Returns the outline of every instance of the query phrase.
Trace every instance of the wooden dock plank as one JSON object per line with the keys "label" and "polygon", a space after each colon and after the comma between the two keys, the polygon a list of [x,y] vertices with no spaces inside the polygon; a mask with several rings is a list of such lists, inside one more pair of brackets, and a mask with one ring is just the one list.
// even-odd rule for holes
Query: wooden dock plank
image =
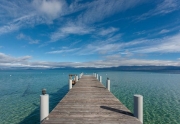
{"label": "wooden dock plank", "polygon": [[91,76],[82,76],[82,77],[76,84],[59,103],[52,111],[47,118],[43,120],[42,124],[61,124],[59,123],[68,124],[141,124],[141,122],[136,118],[133,115],[119,100],[100,83],[95,77]]}

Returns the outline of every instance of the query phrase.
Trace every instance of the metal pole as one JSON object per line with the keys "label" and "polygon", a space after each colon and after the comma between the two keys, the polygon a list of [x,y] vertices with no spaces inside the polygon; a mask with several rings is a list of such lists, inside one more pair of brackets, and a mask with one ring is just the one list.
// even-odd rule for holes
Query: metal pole
{"label": "metal pole", "polygon": [[143,124],[143,96],[141,95],[134,95],[134,116],[139,119],[139,122],[140,120]]}
{"label": "metal pole", "polygon": [[42,91],[42,95],[40,95],[40,122],[42,122],[49,114],[49,96],[50,95],[46,94],[46,89],[43,89]]}

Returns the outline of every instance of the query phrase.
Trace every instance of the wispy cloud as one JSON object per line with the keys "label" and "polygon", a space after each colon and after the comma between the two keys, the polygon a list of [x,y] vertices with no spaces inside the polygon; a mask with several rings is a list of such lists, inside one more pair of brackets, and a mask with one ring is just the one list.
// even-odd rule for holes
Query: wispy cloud
{"label": "wispy cloud", "polygon": [[176,35],[166,37],[155,39],[147,40],[146,44],[143,45],[145,46],[140,46],[138,49],[138,47],[130,49],[134,52],[143,53],[154,53],[152,52],[161,53],[179,53],[180,51],[180,40],[179,40],[180,38],[180,34],[176,34]]}
{"label": "wispy cloud", "polygon": [[[149,39],[136,39],[132,41],[127,42],[123,42],[121,39],[119,40],[116,39],[116,42],[107,42],[111,39],[107,39],[107,41],[96,41],[92,43],[86,45],[81,48],[80,49],[76,54],[81,55],[101,54],[108,54],[106,55],[113,54],[119,53],[128,56],[126,57],[131,56],[135,53],[137,54],[160,53],[179,53],[180,51],[180,34],[170,36],[161,38]],[[112,39],[115,37],[111,37]],[[102,46],[104,47],[101,47]]]}
{"label": "wispy cloud", "polygon": [[67,53],[71,53],[78,50],[80,48],[73,48],[75,49],[68,48],[64,48],[60,50],[58,50],[47,52],[47,54],[59,54],[63,53],[63,54]]}
{"label": "wispy cloud", "polygon": [[17,38],[18,39],[28,41],[29,44],[39,44],[39,40],[34,40],[30,37],[26,35],[25,35],[22,33],[18,35]]}
{"label": "wispy cloud", "polygon": [[51,1],[43,0],[36,0],[30,1],[26,0],[10,1],[9,1],[4,0],[0,1],[0,12],[1,10],[0,17],[1,19],[0,24],[2,25],[0,28],[0,35],[7,33],[9,33],[20,29],[23,28],[29,27],[45,23],[47,24],[52,23],[53,20],[58,18],[62,16],[60,15],[63,15],[65,7],[66,7],[67,10],[66,4],[64,0],[59,1],[57,0],[49,0]]}
{"label": "wispy cloud", "polygon": [[142,14],[142,15],[137,17],[136,20],[142,20],[152,17],[152,16],[161,15],[167,14],[179,9],[179,1],[177,0],[163,0],[163,2],[160,2],[156,7],[156,8],[151,10],[146,13]]}
{"label": "wispy cloud", "polygon": [[169,30],[165,29],[162,30],[158,33],[163,34],[170,32]]}
{"label": "wispy cloud", "polygon": [[[105,18],[110,16],[118,12],[121,12],[134,7],[135,6],[142,3],[144,1],[142,0],[131,1],[123,0],[110,0],[112,1],[104,0],[97,0],[99,1],[94,1],[90,3],[89,2],[84,6],[87,6],[86,9],[85,13],[80,14],[78,17],[78,23],[85,24],[90,24],[96,22],[98,22],[104,19]],[[107,8],[104,8],[105,7]]]}
{"label": "wispy cloud", "polygon": [[80,49],[77,53],[77,54],[82,55],[100,54],[110,54],[114,53],[123,52],[128,51],[126,50],[133,47],[137,47],[138,45],[142,45],[142,44],[147,42],[147,40],[143,39],[138,39],[128,42],[123,42],[123,40],[121,38],[121,34],[116,34],[118,35],[115,35],[106,39],[107,40],[98,40],[89,44],[87,44],[81,48]]}
{"label": "wispy cloud", "polygon": [[107,34],[111,34],[119,30],[118,28],[111,27],[106,29],[101,29],[99,33],[99,35],[104,36],[109,35]]}
{"label": "wispy cloud", "polygon": [[93,30],[94,32],[94,29],[90,27],[88,27],[81,25],[67,24],[67,25],[58,29],[58,30],[53,33],[52,34],[50,40],[51,38],[51,42],[54,42],[62,38],[64,38],[70,35],[70,34],[81,35],[88,34],[92,32]]}
{"label": "wispy cloud", "polygon": [[15,31],[19,29],[19,25],[13,24],[10,24],[0,27],[0,35],[11,32]]}

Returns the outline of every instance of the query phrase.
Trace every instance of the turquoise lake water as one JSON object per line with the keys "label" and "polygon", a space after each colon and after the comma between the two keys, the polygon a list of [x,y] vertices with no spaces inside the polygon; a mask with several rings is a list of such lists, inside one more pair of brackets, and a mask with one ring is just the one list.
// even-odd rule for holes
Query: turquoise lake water
{"label": "turquoise lake water", "polygon": [[0,71],[0,124],[39,124],[39,112],[40,96],[42,88],[46,88],[47,92],[50,96],[50,111],[55,107],[57,103],[61,100],[68,91],[68,74],[80,74],[82,71],[85,74],[92,74],[94,71],[103,77],[103,84],[105,85],[106,78],[109,77],[111,81],[111,92],[129,109],[133,112],[133,94],[139,94],[143,95],[144,101],[144,124],[180,124],[180,74],[157,73],[143,72],[130,72],[99,70],[73,70],[68,70],[62,69],[64,70],[22,70]]}

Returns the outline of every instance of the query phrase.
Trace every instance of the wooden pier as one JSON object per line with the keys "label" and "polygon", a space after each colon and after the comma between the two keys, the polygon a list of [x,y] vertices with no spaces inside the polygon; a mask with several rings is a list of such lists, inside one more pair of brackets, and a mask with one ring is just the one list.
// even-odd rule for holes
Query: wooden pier
{"label": "wooden pier", "polygon": [[52,111],[47,118],[45,118],[42,122],[42,124],[142,124],[138,119],[134,117],[132,113],[110,92],[93,76],[84,75],[76,84],[66,95],[58,104]]}

